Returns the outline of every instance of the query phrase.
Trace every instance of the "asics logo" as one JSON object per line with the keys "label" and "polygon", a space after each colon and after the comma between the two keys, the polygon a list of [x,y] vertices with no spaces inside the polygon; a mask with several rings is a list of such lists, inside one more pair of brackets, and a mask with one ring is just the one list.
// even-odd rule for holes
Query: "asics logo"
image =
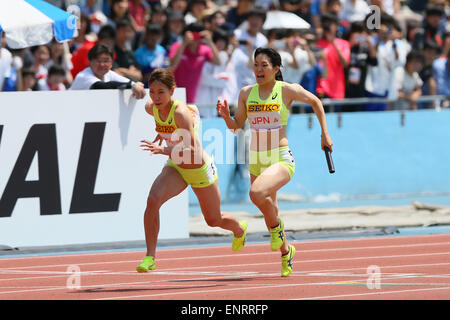
{"label": "asics logo", "polygon": [[279,233],[278,239],[279,237],[283,242],[283,231],[279,231],[278,233]]}
{"label": "asics logo", "polygon": [[272,100],[276,99],[276,98],[278,94],[278,93],[277,91],[273,97],[272,95]]}

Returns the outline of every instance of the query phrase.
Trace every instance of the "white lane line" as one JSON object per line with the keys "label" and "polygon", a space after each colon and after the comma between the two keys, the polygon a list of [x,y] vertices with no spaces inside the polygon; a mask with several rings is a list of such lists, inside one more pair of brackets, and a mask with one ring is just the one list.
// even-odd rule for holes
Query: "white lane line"
{"label": "white lane line", "polygon": [[[325,239],[301,241],[292,241],[292,243],[305,244],[305,245],[312,244],[332,242],[333,243],[345,243],[349,242],[352,243],[363,241],[371,242],[376,241],[385,241],[389,242],[396,241],[402,241],[409,238],[419,239],[423,238],[444,237],[450,237],[450,234],[429,234],[427,235],[390,236],[363,238],[365,237],[358,238],[336,239]],[[74,257],[96,255],[94,256],[104,255],[135,254],[146,250],[144,248],[141,250],[134,250],[132,251],[124,249],[124,251],[102,251],[102,250],[91,252],[57,254],[49,254],[20,257],[14,257],[2,258],[0,255],[0,262],[4,261],[28,259],[28,258],[37,259],[59,258],[68,257]],[[227,245],[213,246],[209,247],[192,245],[192,247],[178,248],[156,248],[160,251],[169,251],[173,252],[180,251],[184,252],[189,250],[208,249],[214,250],[216,248],[230,247]],[[316,249],[319,250],[331,251],[338,250],[352,250],[359,249],[359,247],[350,247],[344,248],[340,247],[327,249]],[[268,246],[268,244],[260,243],[251,243],[247,246],[255,247],[264,246]],[[392,247],[406,247],[412,244],[397,244]],[[381,248],[390,247],[388,246],[376,246]],[[421,245],[426,245],[429,243],[424,243]],[[416,243],[411,245],[416,247]],[[365,248],[371,248],[370,246]]]}
{"label": "white lane line", "polygon": [[[380,295],[385,295],[399,293],[409,293],[425,291],[449,290],[450,290],[450,287],[438,287],[436,288],[429,288],[417,289],[401,290],[385,291],[381,291],[379,290],[375,292],[364,293],[346,294],[337,295],[321,296],[302,298],[294,299],[290,299],[293,300],[309,300],[332,299],[337,299],[347,297],[359,297],[363,296]],[[405,298],[402,299],[405,300]],[[434,298],[429,298],[432,299]]]}
{"label": "white lane line", "polygon": [[[351,257],[324,259],[300,260],[295,260],[295,264],[302,263],[311,263],[323,262],[344,261],[354,260],[375,259],[386,259],[397,258],[416,257],[433,256],[450,255],[450,252],[436,252],[434,253],[411,254],[397,255],[375,256]],[[95,265],[106,265],[128,263],[136,263],[136,260],[122,260],[120,261],[109,261],[73,264],[65,264],[51,265],[35,266],[37,265],[30,266],[16,267],[0,268],[0,272],[7,270],[18,270],[33,269],[44,268],[67,267],[70,265],[84,266]],[[233,257],[237,259],[244,257],[260,255],[277,255],[271,252],[265,253],[255,253],[235,255],[227,255],[209,256],[195,257],[192,259],[214,259],[228,257]],[[187,260],[184,258],[168,258],[164,259],[157,259],[157,261],[165,260],[166,261],[183,260]],[[266,264],[265,263],[253,264],[256,265]],[[244,266],[243,264],[240,265]]]}

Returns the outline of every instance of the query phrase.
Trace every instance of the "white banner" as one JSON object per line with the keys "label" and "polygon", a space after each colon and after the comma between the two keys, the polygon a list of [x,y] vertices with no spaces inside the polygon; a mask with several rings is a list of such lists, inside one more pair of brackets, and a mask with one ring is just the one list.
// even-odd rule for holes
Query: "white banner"
{"label": "white banner", "polygon": [[[0,93],[0,244],[14,247],[98,243],[103,242],[144,240],[143,217],[148,193],[152,184],[164,165],[167,157],[159,155],[150,156],[148,152],[142,151],[139,146],[142,139],[153,139],[155,135],[153,118],[145,112],[144,107],[149,95],[144,100],[136,100],[129,90],[93,90],[89,91],[68,91]],[[188,194],[186,190],[181,194],[167,202],[161,209],[160,239],[188,238]],[[176,89],[175,98],[185,101],[185,89]]]}

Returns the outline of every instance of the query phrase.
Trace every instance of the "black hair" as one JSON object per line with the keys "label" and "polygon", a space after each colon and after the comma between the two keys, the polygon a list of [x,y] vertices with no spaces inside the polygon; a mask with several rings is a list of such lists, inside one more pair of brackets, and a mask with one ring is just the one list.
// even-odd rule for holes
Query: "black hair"
{"label": "black hair", "polygon": [[131,27],[134,31],[134,28],[130,20],[125,18],[121,18],[123,19],[119,19],[116,23],[116,30],[126,27]]}
{"label": "black hair", "polygon": [[110,25],[104,25],[99,31],[98,35],[98,39],[101,40],[106,39],[110,39],[115,40],[116,38],[116,33],[114,27],[113,27]]}
{"label": "black hair", "polygon": [[252,16],[258,16],[262,18],[264,23],[265,21],[267,16],[266,11],[263,6],[254,6],[248,11],[247,15],[247,19]]}
{"label": "black hair", "polygon": [[107,54],[111,56],[112,59],[114,56],[114,54],[112,50],[107,46],[103,44],[99,43],[98,42],[88,53],[88,57],[89,61],[91,61],[95,59],[102,54]]}
{"label": "black hair", "polygon": [[425,10],[425,14],[426,16],[430,16],[434,15],[443,16],[445,12],[443,7],[440,5],[430,3],[426,5]]}
{"label": "black hair", "polygon": [[280,67],[280,69],[277,73],[275,77],[276,80],[283,81],[283,77],[281,72],[282,62],[280,54],[275,50],[272,48],[264,48],[260,47],[255,50],[254,54],[254,58],[256,61],[256,57],[260,54],[265,54],[269,59],[273,67]]}
{"label": "black hair", "polygon": [[194,32],[202,32],[204,29],[204,27],[202,23],[198,22],[194,22],[189,24],[184,28],[183,33],[184,35],[187,31]]}
{"label": "black hair", "polygon": [[146,34],[162,34],[163,32],[163,30],[160,24],[156,23],[148,23],[145,30]]}
{"label": "black hair", "polygon": [[362,32],[366,31],[365,26],[363,21],[354,21],[356,22],[352,22],[350,26],[349,34],[357,32],[361,33]]}
{"label": "black hair", "polygon": [[380,14],[380,24],[389,26],[393,26],[395,22],[395,20],[392,16],[384,12]]}
{"label": "black hair", "polygon": [[334,23],[338,25],[339,25],[339,19],[337,15],[333,13],[330,13],[326,12],[322,14],[320,19],[322,24],[327,23]]}
{"label": "black hair", "polygon": [[48,76],[55,75],[59,75],[64,76],[66,75],[66,71],[65,70],[61,65],[57,64],[52,64],[48,71]]}
{"label": "black hair", "polygon": [[425,60],[423,52],[421,51],[417,50],[413,50],[409,52],[406,58],[406,63],[413,61],[420,61],[423,65]]}
{"label": "black hair", "polygon": [[212,35],[212,39],[214,43],[220,39],[224,40],[228,46],[229,39],[228,36],[227,31],[224,30],[219,27],[214,30]]}

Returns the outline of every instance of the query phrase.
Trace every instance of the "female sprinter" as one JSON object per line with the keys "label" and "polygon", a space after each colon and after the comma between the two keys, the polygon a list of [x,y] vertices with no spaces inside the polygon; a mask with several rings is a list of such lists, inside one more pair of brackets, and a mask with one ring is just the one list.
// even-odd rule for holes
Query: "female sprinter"
{"label": "female sprinter", "polygon": [[[217,170],[211,158],[205,153],[200,145],[197,129],[200,120],[198,110],[195,106],[189,106],[172,98],[175,88],[175,82],[173,74],[166,69],[155,69],[150,76],[149,82],[150,98],[145,107],[146,112],[155,118],[157,135],[153,143],[143,139],[141,146],[144,150],[149,151],[153,154],[162,154],[170,157],[151,187],[144,216],[144,223],[147,251],[142,263],[136,267],[138,272],[145,272],[155,269],[155,252],[160,223],[159,218],[159,209],[166,201],[180,193],[190,184],[197,197],[204,217],[208,225],[212,227],[220,227],[233,232],[234,236],[232,248],[235,252],[242,249],[245,243],[247,225],[245,221],[239,223],[230,213],[222,213],[220,209],[220,194],[218,186],[218,175]],[[166,146],[162,146],[162,141],[166,141]]]}
{"label": "female sprinter", "polygon": [[283,82],[280,70],[281,64],[281,57],[276,51],[270,48],[257,48],[254,54],[254,66],[253,70],[257,84],[247,86],[241,89],[238,100],[238,105],[235,115],[231,117],[227,101],[217,103],[217,111],[224,119],[228,128],[233,130],[241,128],[248,117],[252,134],[250,149],[250,164],[249,168],[251,181],[250,196],[251,200],[260,210],[264,216],[266,225],[271,235],[270,245],[273,251],[281,250],[281,276],[286,278],[292,271],[292,263],[295,252],[295,247],[288,244],[285,236],[283,221],[278,215],[278,210],[276,194],[279,189],[290,181],[295,171],[295,165],[294,158],[289,148],[286,130],[291,104],[295,100],[311,105],[320,123],[322,131],[321,144],[322,150],[326,146],[332,150],[332,141],[328,133],[324,109],[321,102],[316,96],[302,88],[299,84],[294,84]]}

